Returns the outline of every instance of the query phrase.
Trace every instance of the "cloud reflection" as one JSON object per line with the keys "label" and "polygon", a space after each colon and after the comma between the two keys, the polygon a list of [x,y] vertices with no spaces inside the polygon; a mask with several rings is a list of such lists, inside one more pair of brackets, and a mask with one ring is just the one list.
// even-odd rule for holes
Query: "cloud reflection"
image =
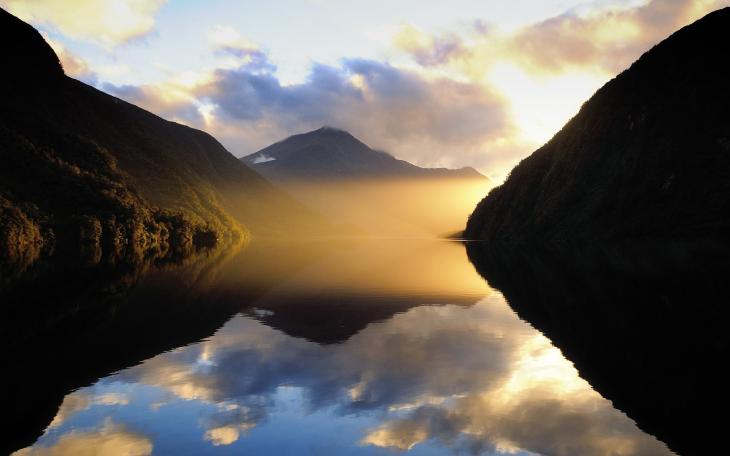
{"label": "cloud reflection", "polygon": [[[516,316],[499,293],[489,290],[483,282],[473,283],[476,272],[467,269],[461,246],[453,243],[417,244],[407,247],[388,244],[334,253],[330,262],[323,258],[283,281],[254,304],[260,312],[235,317],[208,339],[164,353],[68,395],[39,446],[56,436],[76,435],[79,424],[100,423],[111,414],[125,426],[144,424],[159,451],[173,451],[182,447],[199,454],[220,447],[259,453],[301,452],[318,444],[331,453],[373,453],[397,451],[481,454],[488,453],[511,454],[525,452],[549,455],[653,455],[670,454],[665,445],[640,431],[632,421],[591,388],[548,339]],[[286,319],[302,316],[301,304],[316,314],[317,298],[338,290],[356,291],[364,298],[356,304],[374,309],[379,300],[390,297],[443,296],[442,305],[398,308],[405,311],[380,322],[365,314],[366,323],[336,343],[320,343],[287,335],[276,327],[287,328]],[[334,306],[316,315],[333,327],[342,322],[344,309]],[[488,296],[475,304],[455,305],[466,290]],[[269,326],[258,305],[278,318],[279,326]],[[423,253],[403,256],[410,261],[394,261],[411,248]],[[250,274],[235,275],[239,287]],[[311,301],[295,299],[303,295],[311,296]]]}
{"label": "cloud reflection", "polygon": [[402,451],[417,449],[424,442],[474,454],[487,452],[514,453],[522,450],[540,454],[629,455],[670,453],[663,444],[637,430],[634,423],[591,389],[546,338],[517,318],[497,294],[470,308],[454,306],[416,308],[384,322],[371,325],[342,344],[323,346],[287,336],[246,317],[237,317],[208,341],[166,353],[114,376],[112,380],[126,384],[152,385],[171,394],[169,402],[194,401],[214,406],[204,419],[201,439],[214,446],[234,444],[259,424],[276,421],[276,393],[285,387],[300,390],[306,414],[326,409],[334,410],[330,419],[366,413],[378,418],[378,424],[365,432],[358,444]]}
{"label": "cloud reflection", "polygon": [[123,426],[106,419],[98,429],[81,431],[73,430],[59,437],[57,441],[50,445],[39,445],[17,451],[12,456],[92,456],[96,455],[115,456],[144,456],[152,454],[153,445],[149,438],[135,432],[129,431]]}

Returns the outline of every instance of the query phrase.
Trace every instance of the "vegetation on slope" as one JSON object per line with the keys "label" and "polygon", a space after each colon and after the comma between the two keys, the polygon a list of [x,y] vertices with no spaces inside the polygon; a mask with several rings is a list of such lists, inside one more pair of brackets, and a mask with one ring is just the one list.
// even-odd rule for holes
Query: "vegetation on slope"
{"label": "vegetation on slope", "polygon": [[34,142],[10,130],[0,128],[0,160],[4,165],[0,171],[2,190],[0,197],[0,241],[9,258],[23,262],[31,261],[40,254],[41,249],[56,247],[68,250],[94,252],[106,251],[117,256],[130,249],[135,250],[140,254],[163,253],[173,246],[177,249],[190,249],[194,244],[210,243],[216,236],[216,226],[197,217],[194,213],[178,210],[160,209],[149,205],[127,181],[113,156],[96,144],[73,135],[49,138],[45,144],[39,141]]}
{"label": "vegetation on slope", "polygon": [[215,243],[220,238],[243,238],[249,230],[272,231],[276,226],[292,228],[283,218],[316,223],[318,219],[243,164],[209,134],[159,118],[146,111],[65,76],[57,57],[35,29],[0,9],[0,38],[8,45],[5,65],[0,75],[0,246],[5,263],[26,263],[47,249],[78,251],[102,251],[104,255],[118,255],[130,250],[142,254],[159,254],[168,250],[188,250],[195,245]]}

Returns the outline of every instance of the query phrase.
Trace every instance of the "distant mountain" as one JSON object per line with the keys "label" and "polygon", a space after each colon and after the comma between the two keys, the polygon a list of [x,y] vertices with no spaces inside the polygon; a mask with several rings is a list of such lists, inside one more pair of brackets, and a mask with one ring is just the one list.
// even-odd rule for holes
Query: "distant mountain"
{"label": "distant mountain", "polygon": [[56,55],[34,28],[0,9],[0,40],[5,43],[3,68],[0,72],[0,252],[15,257],[33,257],[38,249],[53,244],[61,248],[82,245],[104,253],[125,250],[149,251],[167,244],[184,245],[205,242],[228,236],[240,237],[246,229],[266,232],[292,224],[282,222],[282,217],[300,222],[317,219],[237,159],[209,134],[164,119],[66,76]]}
{"label": "distant mountain", "polygon": [[472,168],[451,169],[439,168],[422,168],[394,157],[386,152],[374,150],[347,132],[329,126],[309,132],[292,136],[241,159],[245,163],[305,203],[352,232],[379,236],[434,237],[461,230],[463,222],[478,200],[491,186],[490,180]]}
{"label": "distant mountain", "polygon": [[458,169],[434,168],[422,168],[403,160],[399,160],[386,152],[374,150],[344,130],[325,126],[319,129],[289,137],[241,159],[245,163],[252,167],[264,176],[273,180],[296,179],[406,178],[417,177],[456,177],[488,179],[473,168],[467,167]]}
{"label": "distant mountain", "polygon": [[680,30],[645,54],[627,70],[601,88],[551,140],[514,168],[506,182],[493,190],[476,208],[468,221],[466,233],[469,237],[483,239],[540,239],[544,240],[646,238],[683,238],[711,236],[727,237],[730,232],[730,47],[730,9],[725,7]]}

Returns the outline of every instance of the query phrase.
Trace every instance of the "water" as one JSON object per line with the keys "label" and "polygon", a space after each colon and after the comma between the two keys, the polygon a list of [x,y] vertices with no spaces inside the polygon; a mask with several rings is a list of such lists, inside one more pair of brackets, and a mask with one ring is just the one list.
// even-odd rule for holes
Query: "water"
{"label": "water", "polygon": [[[16,402],[30,408],[22,421],[29,445],[16,454],[107,455],[293,454],[297,455],[388,454],[441,455],[445,454],[646,455],[672,454],[663,443],[640,430],[633,421],[593,390],[552,342],[514,313],[500,292],[490,288],[468,261],[463,245],[453,242],[421,240],[376,240],[338,243],[255,243],[239,251],[227,250],[186,265],[151,270],[134,279],[115,277],[77,306],[74,317],[57,317],[57,321],[80,320],[73,334],[53,332],[48,323],[24,336],[29,342],[54,333],[58,347],[33,350],[28,342],[19,358],[29,368],[19,376],[28,396]],[[49,410],[35,417],[33,396]]]}

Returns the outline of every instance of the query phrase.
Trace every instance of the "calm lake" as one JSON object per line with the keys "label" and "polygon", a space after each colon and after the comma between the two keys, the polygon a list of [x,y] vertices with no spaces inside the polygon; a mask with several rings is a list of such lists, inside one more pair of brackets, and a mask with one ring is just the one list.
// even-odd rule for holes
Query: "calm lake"
{"label": "calm lake", "polygon": [[9,405],[20,410],[13,431],[18,455],[148,454],[171,455],[232,454],[334,455],[407,453],[417,455],[469,454],[550,455],[671,455],[666,445],[640,430],[635,423],[592,388],[550,340],[516,315],[500,292],[490,288],[472,266],[462,243],[431,240],[371,240],[367,241],[288,243],[256,241],[246,247],[226,248],[181,265],[160,265],[106,277],[90,270],[67,271],[70,278],[56,278],[34,287],[44,275],[22,284],[26,305],[58,292],[75,295],[52,312],[10,312],[20,329],[10,337],[18,343],[8,348],[18,372],[15,387],[24,391]]}

